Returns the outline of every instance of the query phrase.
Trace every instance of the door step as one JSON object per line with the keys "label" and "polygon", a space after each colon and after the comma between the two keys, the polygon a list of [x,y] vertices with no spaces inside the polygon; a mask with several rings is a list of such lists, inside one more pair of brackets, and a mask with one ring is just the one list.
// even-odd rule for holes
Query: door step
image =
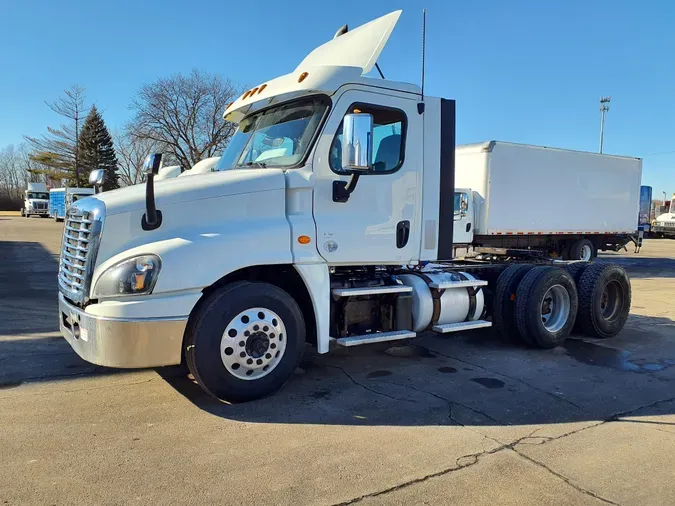
{"label": "door step", "polygon": [[341,297],[386,294],[412,292],[412,287],[404,285],[391,285],[389,286],[363,287],[359,288],[339,288],[331,290],[334,296]]}
{"label": "door step", "polygon": [[446,281],[434,283],[430,283],[428,286],[434,289],[444,289],[463,288],[472,287],[487,286],[489,281],[483,280],[463,280],[461,281]]}
{"label": "door step", "polygon": [[413,338],[417,335],[414,331],[406,330],[398,330],[400,331],[383,332],[358,335],[336,339],[337,344],[347,347],[373,343],[382,342]]}
{"label": "door step", "polygon": [[474,321],[467,321],[455,323],[448,324],[438,325],[433,326],[432,331],[439,333],[446,333],[488,327],[492,327],[492,322],[484,320],[476,320]]}

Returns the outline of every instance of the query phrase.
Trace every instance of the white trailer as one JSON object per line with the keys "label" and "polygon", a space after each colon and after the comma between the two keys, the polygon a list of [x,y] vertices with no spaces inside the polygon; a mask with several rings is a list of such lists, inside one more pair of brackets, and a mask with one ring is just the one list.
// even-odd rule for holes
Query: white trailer
{"label": "white trailer", "polygon": [[636,241],[642,167],[642,159],[494,141],[458,146],[456,150],[454,242],[458,250],[468,246],[478,252],[502,250],[538,250],[570,260],[591,260],[599,250],[619,250],[632,240]]}
{"label": "white trailer", "polygon": [[42,217],[48,217],[49,194],[45,183],[33,182],[28,182],[27,188],[24,192],[24,201],[21,210],[21,216],[28,217],[35,215]]}
{"label": "white trailer", "polygon": [[294,71],[248,90],[225,110],[224,119],[239,126],[213,172],[198,176],[155,181],[162,155],[148,157],[146,187],[137,185],[79,200],[68,210],[59,271],[59,317],[61,333],[79,355],[90,362],[113,367],[149,367],[186,364],[197,382],[215,397],[232,401],[250,400],[275,392],[293,373],[308,342],[322,354],[334,347],[410,339],[425,331],[443,334],[492,326],[503,336],[541,348],[554,348],[567,338],[576,322],[589,335],[609,338],[622,330],[630,308],[630,282],[621,266],[579,261],[563,268],[547,259],[538,265],[505,261],[454,261],[455,101],[423,95],[418,86],[365,77],[374,66],[401,13],[396,11],[346,33],[341,29],[334,39],[312,51]]}

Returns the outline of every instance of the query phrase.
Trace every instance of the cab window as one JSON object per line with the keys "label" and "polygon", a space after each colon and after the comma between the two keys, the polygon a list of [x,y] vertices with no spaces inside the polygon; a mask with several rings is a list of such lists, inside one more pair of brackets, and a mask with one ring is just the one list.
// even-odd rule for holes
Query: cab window
{"label": "cab window", "polygon": [[[406,126],[406,117],[404,111],[365,104],[354,104],[348,108],[347,113],[364,113],[373,115],[373,148],[372,161],[374,172],[379,173],[389,173],[394,172],[402,166],[404,158]],[[329,161],[330,167],[334,172],[341,174],[347,173],[342,168],[342,130],[343,126],[341,122],[331,145]]]}

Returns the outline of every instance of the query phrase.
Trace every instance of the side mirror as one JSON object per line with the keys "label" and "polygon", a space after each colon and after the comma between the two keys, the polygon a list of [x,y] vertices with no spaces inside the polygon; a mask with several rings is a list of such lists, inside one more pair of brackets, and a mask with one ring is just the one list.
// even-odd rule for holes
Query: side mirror
{"label": "side mirror", "polygon": [[89,183],[95,187],[101,186],[104,182],[105,178],[105,169],[96,169],[90,172],[89,179]]}
{"label": "side mirror", "polygon": [[162,155],[161,153],[156,153],[148,155],[144,163],[143,167],[146,173],[147,174],[151,174],[156,175],[158,172],[161,165]]}
{"label": "side mirror", "polygon": [[372,142],[373,118],[372,114],[357,113],[344,115],[343,124],[342,161],[342,169],[346,171],[359,172],[366,172],[372,170],[372,156],[373,146]]}

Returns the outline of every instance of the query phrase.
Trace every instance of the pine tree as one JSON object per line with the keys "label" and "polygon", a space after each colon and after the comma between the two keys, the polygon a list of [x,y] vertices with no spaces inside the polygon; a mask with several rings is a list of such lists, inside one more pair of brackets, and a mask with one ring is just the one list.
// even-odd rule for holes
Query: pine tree
{"label": "pine tree", "polygon": [[119,188],[117,169],[118,163],[111,136],[107,128],[101,115],[95,106],[92,106],[91,110],[84,122],[80,136],[80,158],[82,167],[87,171],[87,175],[91,170],[98,169],[104,169],[106,173],[105,180],[103,186],[103,191]]}

